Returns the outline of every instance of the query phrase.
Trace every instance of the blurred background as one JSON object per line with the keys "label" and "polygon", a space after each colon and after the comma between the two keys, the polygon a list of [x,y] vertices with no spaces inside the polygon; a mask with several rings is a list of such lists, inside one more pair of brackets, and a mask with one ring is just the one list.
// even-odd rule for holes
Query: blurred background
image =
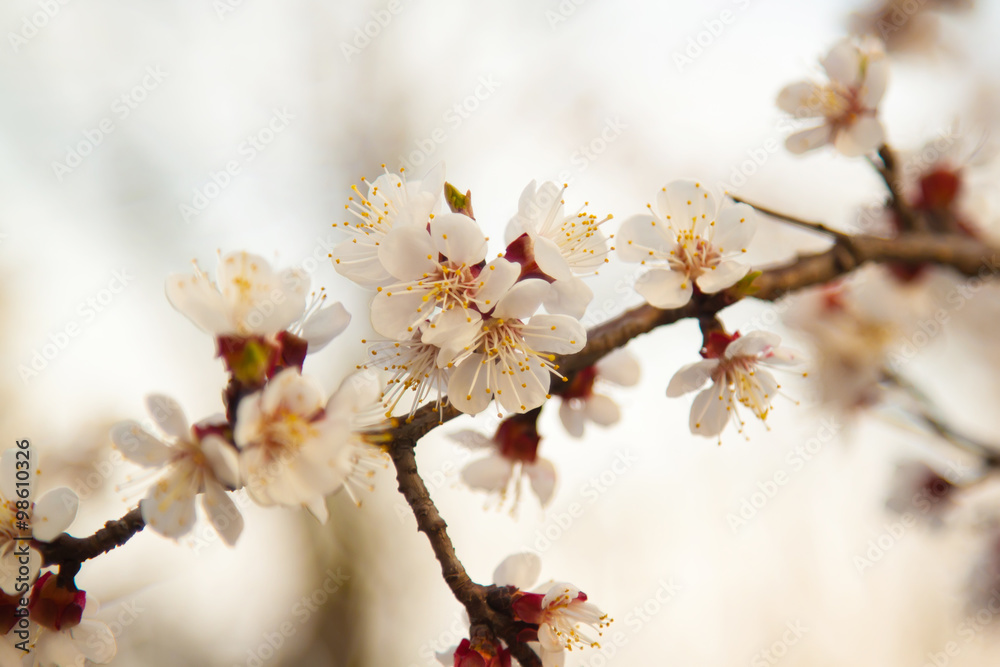
{"label": "blurred background", "polygon": [[[224,374],[210,338],[173,310],[163,296],[164,279],[197,261],[213,272],[216,251],[255,251],[282,267],[299,266],[355,315],[348,331],[305,365],[331,392],[362,357],[368,295],[334,272],[328,260],[351,184],[404,166],[412,179],[445,160],[448,180],[473,193],[477,217],[496,241],[531,179],[567,182],[566,204],[622,219],[641,210],[665,182],[690,176],[777,209],[858,232],[885,189],[871,165],[823,150],[798,159],[781,148],[788,131],[773,101],[783,85],[818,73],[817,59],[848,30],[879,33],[879,5],[861,1],[711,0],[697,3],[566,0],[487,2],[207,0],[137,5],[103,0],[7,0],[0,11],[6,44],[0,50],[0,288],[3,440],[31,439],[48,484],[69,484],[84,500],[72,533],[83,536],[124,513],[146,492],[139,473],[111,449],[106,429],[120,418],[146,419],[142,397],[155,391],[176,397],[192,421],[220,411]],[[677,367],[696,360],[701,338],[695,322],[685,322],[640,338],[629,349],[643,361],[639,387],[606,391],[625,407],[621,423],[571,440],[551,409],[542,412],[542,454],[556,463],[560,482],[545,511],[526,493],[514,514],[459,484],[458,470],[473,456],[446,436],[478,422],[464,417],[433,432],[418,445],[418,463],[472,578],[486,584],[505,555],[531,549],[543,556],[543,578],[572,581],[615,619],[599,650],[570,654],[568,664],[831,665],[987,665],[1000,654],[992,614],[968,624],[980,569],[996,530],[988,499],[964,507],[969,519],[943,528],[927,521],[905,526],[885,508],[898,460],[932,448],[931,438],[877,415],[832,418],[815,404],[816,387],[790,376],[768,425],[749,424],[749,441],[729,430],[720,445],[688,434],[690,398],[666,400],[663,389]],[[423,667],[466,635],[466,621],[387,469],[358,509],[342,494],[330,499],[331,521],[324,528],[302,512],[246,506],[247,528],[235,548],[227,549],[205,525],[179,544],[148,532],[83,568],[77,583],[97,599],[120,644],[116,665],[329,665]],[[882,107],[890,141],[899,151],[916,150],[960,121],[971,145],[996,125],[1000,18],[997,3],[896,2],[900,23],[881,24],[892,50],[892,79]],[[966,307],[953,318],[969,327],[935,337],[906,369],[955,426],[988,440],[1000,426],[993,311]],[[749,257],[757,267],[825,246],[824,239],[764,221]],[[640,302],[629,290],[631,268],[612,263],[591,285],[597,294],[587,322],[594,325]],[[722,314],[729,329],[773,328],[793,347],[809,347],[778,322],[784,308],[747,301]],[[998,171],[980,166],[986,225]]]}

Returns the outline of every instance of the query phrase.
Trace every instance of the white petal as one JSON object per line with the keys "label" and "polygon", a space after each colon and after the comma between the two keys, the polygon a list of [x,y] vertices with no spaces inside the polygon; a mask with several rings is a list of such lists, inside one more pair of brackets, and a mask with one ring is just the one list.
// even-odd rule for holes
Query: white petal
{"label": "white petal", "polygon": [[547,312],[555,314],[564,314],[578,319],[583,317],[589,304],[593,298],[593,292],[582,279],[570,275],[569,279],[557,280],[550,285],[550,290],[543,303]]}
{"label": "white petal", "polygon": [[12,596],[18,593],[17,589],[19,584],[27,583],[30,587],[37,578],[42,562],[42,555],[34,548],[28,547],[27,580],[23,578],[18,582],[20,574],[19,569],[23,564],[19,560],[24,556],[18,556],[11,545],[6,553],[0,553],[0,588],[5,593]]}
{"label": "white petal", "polygon": [[511,461],[498,455],[491,455],[484,458],[473,461],[466,465],[460,473],[463,482],[471,488],[492,492],[502,492],[509,483],[513,469],[513,465]]}
{"label": "white petal", "polygon": [[583,436],[586,418],[581,407],[574,408],[570,400],[562,399],[559,409],[559,415],[564,427],[569,435],[573,437],[579,438]]}
{"label": "white petal", "polygon": [[452,263],[470,266],[478,263],[484,259],[486,253],[487,243],[485,237],[477,222],[465,215],[452,213],[435,217],[430,223],[431,238],[436,249]]}
{"label": "white petal", "polygon": [[487,312],[495,306],[516,282],[520,274],[521,268],[519,264],[509,261],[504,258],[496,258],[483,268],[479,276],[482,283],[475,295],[476,302]]}
{"label": "white petal", "polygon": [[797,132],[789,136],[786,140],[786,149],[793,154],[801,154],[810,150],[817,148],[830,142],[832,135],[832,129],[830,125],[824,123],[822,125]]}
{"label": "white petal", "polygon": [[145,402],[147,410],[162,431],[169,436],[181,439],[188,439],[191,435],[189,423],[180,405],[172,398],[162,395],[155,394],[147,397]]}
{"label": "white petal", "polygon": [[233,546],[244,528],[244,520],[239,510],[233,501],[221,486],[213,482],[206,482],[204,495],[202,497],[202,506],[210,522],[223,540],[229,546]]}
{"label": "white petal", "polygon": [[169,276],[165,284],[165,290],[168,301],[178,311],[187,317],[197,326],[205,332],[214,334],[229,333],[232,327],[227,315],[226,301],[217,288],[202,274],[174,274]]}
{"label": "white petal", "polygon": [[351,316],[346,309],[339,301],[314,312],[302,325],[301,337],[308,342],[308,353],[313,353],[321,349],[346,329],[351,320]]}
{"label": "white petal", "polygon": [[559,247],[553,240],[540,236],[533,236],[533,243],[534,256],[539,268],[544,273],[554,280],[564,280],[572,277],[572,273],[565,257]]}
{"label": "white petal", "polygon": [[482,316],[477,312],[471,309],[467,310],[456,307],[450,310],[446,310],[436,317],[431,324],[424,327],[421,342],[439,347],[438,363],[439,367],[444,367],[462,357],[468,351],[479,334],[482,326]]}
{"label": "white petal", "polygon": [[814,83],[807,81],[802,81],[786,86],[779,94],[777,100],[777,106],[782,110],[798,118],[816,117],[823,115],[821,109],[817,108],[816,102],[821,94],[820,88]]}
{"label": "white petal", "polygon": [[883,56],[870,56],[867,63],[864,81],[860,95],[861,104],[870,109],[875,109],[881,100],[887,87],[889,75],[889,61]]}
{"label": "white petal", "polygon": [[597,368],[599,378],[626,388],[638,384],[641,373],[641,369],[638,359],[624,348],[618,348],[608,354],[595,364]]}
{"label": "white petal", "polygon": [[718,217],[712,238],[712,245],[721,253],[740,253],[748,248],[756,230],[757,224],[757,218],[752,208],[742,203],[724,209]]}
{"label": "white petal", "polygon": [[297,368],[286,368],[273,377],[264,388],[261,400],[262,409],[268,414],[273,414],[280,408],[297,415],[310,417],[323,407],[326,402],[323,390],[318,381],[311,377],[301,375]]}
{"label": "white petal", "polygon": [[556,473],[554,465],[548,460],[541,458],[536,458],[534,464],[524,464],[524,472],[528,475],[532,489],[538,498],[542,507],[547,506],[551,500],[553,495],[556,481]]}
{"label": "white petal", "polygon": [[689,426],[692,433],[708,437],[713,437],[719,435],[731,419],[730,410],[730,399],[731,391],[728,385],[717,383],[697,394],[693,403],[689,422]]}
{"label": "white petal", "polygon": [[117,652],[115,637],[109,626],[102,622],[92,619],[83,619],[79,624],[70,630],[74,646],[86,659],[98,664],[110,664]]}
{"label": "white petal", "polygon": [[197,491],[194,479],[180,471],[172,471],[159,479],[151,488],[147,496],[140,503],[141,514],[147,526],[162,535],[176,539],[190,531],[193,527],[196,519],[195,502]]}
{"label": "white petal", "polygon": [[777,348],[780,344],[780,336],[771,332],[763,331],[752,331],[730,343],[727,347],[724,354],[726,358],[733,358],[739,356],[756,356],[766,351],[770,348]]}
{"label": "white petal", "polygon": [[217,435],[208,435],[201,442],[201,448],[211,472],[220,483],[236,489],[239,485],[239,466],[238,453],[236,449]]}
{"label": "white petal", "polygon": [[516,283],[500,300],[493,314],[494,317],[502,319],[516,319],[527,320],[538,308],[549,291],[549,283],[539,279],[528,279]]}
{"label": "white petal", "polygon": [[487,391],[488,375],[487,363],[493,363],[485,359],[484,355],[476,353],[471,355],[458,365],[449,380],[448,387],[448,399],[459,410],[467,414],[477,414],[483,411],[492,399],[492,391]]}
{"label": "white petal", "polygon": [[493,583],[498,586],[513,586],[523,591],[529,590],[539,578],[541,572],[542,564],[540,557],[536,554],[529,552],[510,555],[501,562],[495,570],[493,576]]}
{"label": "white petal", "polygon": [[67,487],[59,487],[44,494],[35,504],[32,515],[32,532],[35,539],[44,542],[49,542],[59,535],[67,530],[75,519],[79,508],[79,498],[75,492]]}
{"label": "white petal", "polygon": [[676,239],[670,235],[670,231],[665,224],[657,222],[653,213],[631,216],[623,222],[616,237],[616,247],[619,257],[625,262],[641,262],[668,253],[675,245]]}
{"label": "white petal", "polygon": [[619,407],[612,399],[606,396],[598,394],[592,394],[585,403],[586,416],[592,421],[603,426],[608,426],[619,421],[621,414]]}
{"label": "white petal", "polygon": [[724,261],[719,264],[707,270],[698,277],[695,282],[703,293],[710,294],[715,293],[732,286],[749,273],[750,267],[737,261]]}
{"label": "white petal", "polygon": [[523,337],[528,346],[536,351],[560,354],[572,354],[578,352],[585,346],[587,338],[587,331],[578,320],[566,315],[542,315],[533,316],[523,330]]}
{"label": "white petal", "polygon": [[392,278],[379,259],[379,251],[381,240],[377,246],[374,238],[381,238],[373,234],[367,238],[350,238],[339,243],[335,246],[331,254],[334,261],[334,268],[338,273],[364,287],[372,289],[385,284]]}
{"label": "white petal", "polygon": [[401,280],[411,280],[419,278],[426,273],[432,273],[437,270],[438,260],[437,250],[426,230],[416,226],[395,227],[387,234],[379,247],[378,254],[379,260],[389,273]]}
{"label": "white petal", "polygon": [[804,362],[804,356],[798,351],[786,348],[776,348],[769,351],[761,357],[761,362],[773,366],[795,366]]}
{"label": "white petal", "polygon": [[666,393],[667,397],[675,398],[700,388],[710,379],[712,371],[719,365],[718,359],[706,359],[685,365],[675,373],[668,386]]}
{"label": "white petal", "polygon": [[131,420],[127,420],[115,424],[111,429],[110,434],[113,443],[126,459],[145,467],[155,467],[164,465],[172,458],[175,452],[172,448],[144,430],[138,422]]}
{"label": "white petal", "polygon": [[843,39],[837,43],[821,61],[822,65],[830,79],[846,86],[852,86],[858,82],[861,66],[862,56],[856,44],[850,39]]}
{"label": "white petal", "polygon": [[[5,499],[12,501],[18,498],[17,493],[18,488],[16,484],[17,462],[16,454],[18,450],[13,447],[4,451],[0,458],[0,491]],[[34,471],[28,470],[28,495],[25,499],[30,501],[34,495]]]}
{"label": "white petal", "polygon": [[325,497],[321,496],[314,498],[304,504],[305,508],[322,524],[326,524],[329,518],[329,511],[327,506]]}
{"label": "white petal", "polygon": [[686,273],[659,268],[654,268],[641,276],[636,280],[635,287],[636,291],[655,307],[663,309],[678,308],[687,304],[690,300],[693,290],[692,282]]}
{"label": "white petal", "polygon": [[884,142],[884,129],[878,118],[871,116],[864,116],[848,128],[840,131],[836,136],[835,146],[838,151],[848,157],[859,157],[877,150]]}
{"label": "white petal", "polygon": [[399,291],[383,290],[376,295],[371,304],[371,323],[376,332],[385,337],[397,340],[409,339],[419,324],[431,314],[434,308],[434,301],[426,300],[427,292],[422,289],[405,290]]}
{"label": "white petal", "polygon": [[717,208],[713,196],[698,182],[687,180],[679,180],[671,183],[658,193],[657,200],[660,211],[665,217],[669,216],[668,223],[676,229],[691,229],[697,226],[714,220]]}

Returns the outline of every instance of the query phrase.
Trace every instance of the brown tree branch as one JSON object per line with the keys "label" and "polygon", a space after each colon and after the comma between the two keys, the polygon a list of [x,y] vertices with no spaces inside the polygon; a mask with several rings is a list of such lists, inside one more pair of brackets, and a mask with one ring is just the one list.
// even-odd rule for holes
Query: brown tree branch
{"label": "brown tree branch", "polygon": [[879,148],[878,155],[882,164],[872,160],[872,164],[880,174],[890,194],[889,206],[897,215],[901,229],[905,232],[910,231],[926,231],[927,227],[924,221],[919,218],[907,203],[901,191],[901,179],[898,162],[895,152],[887,145],[883,145]]}
{"label": "brown tree branch", "polygon": [[78,565],[85,561],[96,557],[124,544],[146,526],[138,507],[125,514],[121,519],[108,521],[103,528],[86,538],[76,538],[64,533],[50,542],[34,542],[33,546],[43,555],[43,566],[59,565],[64,566]]}

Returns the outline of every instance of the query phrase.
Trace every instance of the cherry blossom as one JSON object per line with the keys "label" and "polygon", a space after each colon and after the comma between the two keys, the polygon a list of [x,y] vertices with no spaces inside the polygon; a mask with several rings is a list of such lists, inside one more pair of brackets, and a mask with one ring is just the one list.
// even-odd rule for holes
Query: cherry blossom
{"label": "cherry blossom", "polygon": [[[49,491],[34,502],[37,471],[24,468],[25,459],[16,457],[20,450],[12,448],[0,455],[0,589],[10,596],[24,591],[20,587],[32,584],[37,577],[42,564],[42,556],[26,537],[39,542],[50,542],[69,528],[76,516],[79,505],[79,499],[76,493],[67,487],[59,487]],[[24,564],[18,554],[23,545],[27,545],[28,577],[19,579],[19,567]],[[27,486],[18,486],[17,472],[29,472]]]}
{"label": "cherry blossom", "polygon": [[537,650],[542,660],[543,667],[561,667],[564,663],[564,652],[585,647],[601,647],[596,638],[602,636],[602,630],[610,624],[611,619],[592,603],[588,601],[587,595],[571,584],[556,582],[545,583],[533,592],[525,592],[537,579],[541,571],[541,562],[538,556],[532,553],[523,553],[510,556],[501,563],[494,572],[494,583],[501,586],[513,586],[518,589],[512,607],[516,619],[537,628]]}
{"label": "cherry blossom", "polygon": [[551,462],[538,456],[537,450],[540,440],[536,424],[538,414],[530,413],[523,415],[514,415],[502,421],[492,439],[476,431],[465,430],[452,434],[452,439],[474,450],[489,450],[489,455],[471,462],[461,470],[462,481],[471,488],[482,490],[499,495],[501,505],[512,490],[514,497],[512,511],[516,508],[520,496],[523,477],[527,477],[532,489],[543,507],[551,501],[556,481],[555,467]]}
{"label": "cherry blossom", "polygon": [[476,640],[462,639],[458,645],[443,653],[437,653],[436,656],[440,663],[446,667],[511,667],[512,662],[509,650],[497,642],[492,642],[481,638]]}
{"label": "cherry blossom", "polygon": [[739,417],[736,405],[741,404],[762,420],[766,419],[773,399],[779,388],[777,381],[764,367],[782,367],[798,364],[801,359],[797,352],[779,347],[780,339],[776,334],[760,331],[753,331],[742,337],[738,332],[732,336],[717,331],[710,333],[708,343],[702,353],[705,359],[682,367],[672,378],[667,389],[667,397],[677,397],[701,388],[709,380],[713,385],[697,394],[693,404],[689,424],[692,433],[709,437],[719,436],[729,422],[735,420],[740,433],[744,423]]}
{"label": "cherry blossom", "polygon": [[560,418],[568,433],[574,437],[582,437],[586,421],[590,421],[603,426],[611,425],[620,419],[620,408],[611,398],[594,392],[594,388],[597,381],[625,387],[637,385],[641,371],[638,359],[624,349],[617,349],[607,355],[594,365],[578,370],[567,387],[559,396],[562,400],[559,411]]}
{"label": "cherry blossom", "polygon": [[172,306],[187,317],[199,328],[218,337],[225,336],[247,337],[256,336],[269,337],[287,331],[306,341],[311,353],[321,349],[346,328],[351,318],[340,302],[324,307],[325,293],[321,294],[308,304],[309,276],[304,272],[295,268],[276,273],[263,257],[244,252],[235,252],[219,258],[216,274],[217,286],[195,263],[193,275],[174,274],[166,281],[166,295]]}
{"label": "cherry blossom", "polygon": [[533,181],[526,186],[520,197],[518,214],[508,222],[505,238],[508,245],[506,257],[522,265],[521,277],[540,277],[552,281],[552,287],[543,304],[548,312],[582,317],[594,293],[578,276],[596,274],[599,267],[608,261],[608,239],[599,227],[611,217],[600,219],[581,210],[568,215],[563,211],[565,186],[560,188],[550,181],[539,186]]}
{"label": "cherry blossom", "polygon": [[422,181],[406,181],[402,168],[399,175],[386,172],[368,185],[367,195],[362,195],[357,185],[351,187],[357,197],[351,196],[344,209],[355,219],[332,225],[351,236],[337,245],[331,255],[337,272],[363,287],[372,288],[385,284],[392,277],[380,258],[381,244],[392,229],[411,226],[424,228],[437,211],[444,183],[444,165],[437,165]]}
{"label": "cherry blossom", "polygon": [[296,368],[288,368],[276,375],[263,389],[240,402],[233,435],[240,452],[241,477],[251,497],[261,505],[303,506],[324,523],[329,515],[324,498],[348,484],[369,486],[373,459],[379,456],[377,449],[364,442],[358,430],[362,425],[363,409],[375,401],[370,384],[357,376],[349,377],[327,402],[322,390],[313,379],[301,376]]}
{"label": "cherry blossom", "polygon": [[445,394],[453,362],[445,360],[445,367],[438,367],[438,358],[451,356],[448,350],[421,341],[422,329],[418,329],[409,340],[397,341],[386,339],[362,342],[369,343],[369,358],[366,364],[358,365],[358,369],[374,369],[384,371],[389,377],[379,397],[389,417],[400,402],[409,403],[408,417],[412,417],[419,405],[432,395],[440,412],[447,399]]}
{"label": "cherry blossom", "polygon": [[456,408],[468,414],[476,414],[484,410],[494,398],[503,410],[522,413],[540,406],[548,397],[550,373],[562,377],[554,364],[555,354],[572,354],[583,348],[586,342],[586,331],[576,319],[565,315],[535,314],[549,288],[548,283],[537,278],[519,282],[502,296],[489,318],[484,321],[468,356],[460,362],[450,377],[448,388],[449,399]]}
{"label": "cherry blossom", "polygon": [[790,152],[799,154],[829,143],[845,156],[858,157],[875,150],[884,142],[884,129],[877,115],[877,107],[885,91],[888,79],[888,64],[882,43],[873,37],[860,40],[846,38],[836,44],[821,62],[830,82],[823,84],[804,80],[790,85],[780,92],[777,102],[779,108],[799,119],[821,119],[822,124],[798,132],[788,137],[786,145]]}
{"label": "cherry blossom", "polygon": [[241,513],[227,493],[227,489],[236,489],[240,483],[237,450],[220,435],[226,427],[218,424],[223,420],[207,421],[191,427],[180,405],[170,397],[153,395],[146,398],[147,408],[160,430],[168,437],[164,440],[150,433],[137,422],[129,420],[118,423],[111,430],[112,441],[125,458],[143,467],[164,468],[164,472],[152,486],[140,506],[144,522],[153,530],[167,537],[176,539],[190,532],[196,521],[196,499],[200,495],[202,507],[211,524],[228,545],[234,545],[244,526]]}
{"label": "cherry blossom", "polygon": [[703,293],[715,293],[733,285],[747,274],[750,267],[737,260],[745,251],[756,230],[756,220],[752,208],[741,203],[719,210],[712,195],[699,183],[691,181],[675,181],[663,188],[657,197],[656,206],[647,203],[649,213],[629,217],[622,225],[618,235],[617,250],[621,260],[652,266],[636,280],[635,289],[653,306],[666,309],[682,307],[690,300],[695,286]]}
{"label": "cherry blossom", "polygon": [[99,664],[109,664],[117,652],[115,637],[108,625],[94,618],[97,612],[97,605],[81,590],[63,588],[58,582],[58,578],[51,572],[46,572],[33,587],[29,604],[30,632],[34,639],[30,653],[25,656],[26,664],[36,667],[71,667],[84,664],[86,660]]}

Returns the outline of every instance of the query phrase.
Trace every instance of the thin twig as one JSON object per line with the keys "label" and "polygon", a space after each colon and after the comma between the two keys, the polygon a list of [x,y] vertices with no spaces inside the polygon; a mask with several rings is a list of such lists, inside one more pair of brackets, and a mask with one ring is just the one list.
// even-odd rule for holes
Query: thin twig
{"label": "thin twig", "polygon": [[822,223],[809,221],[756,204],[736,195],[728,194],[729,198],[736,202],[745,204],[766,215],[798,227],[831,236],[837,239],[848,238],[849,235],[829,227]]}
{"label": "thin twig", "polygon": [[901,190],[901,179],[898,166],[898,161],[894,152],[889,146],[884,144],[879,149],[878,154],[880,162],[870,159],[868,160],[881,176],[890,194],[890,206],[897,216],[902,231],[926,231],[926,226],[910,207],[906,201]]}

